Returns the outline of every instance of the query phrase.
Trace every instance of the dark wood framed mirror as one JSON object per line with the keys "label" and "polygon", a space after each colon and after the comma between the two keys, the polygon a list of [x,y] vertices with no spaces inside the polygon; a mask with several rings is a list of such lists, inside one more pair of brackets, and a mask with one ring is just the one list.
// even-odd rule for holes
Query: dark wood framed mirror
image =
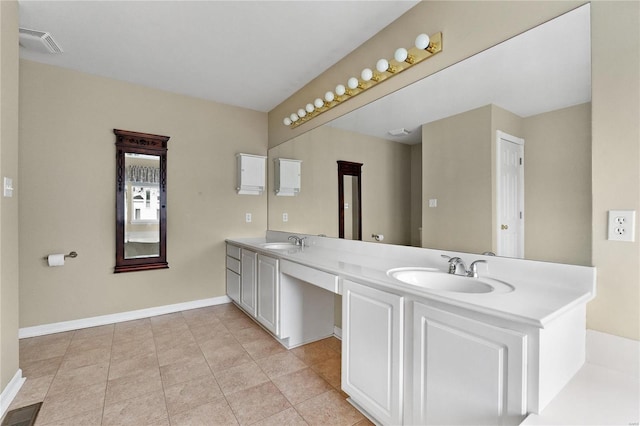
{"label": "dark wood framed mirror", "polygon": [[166,230],[167,214],[166,210],[167,190],[166,162],[167,158],[167,144],[170,137],[165,136],[114,129],[116,138],[116,258],[115,273],[168,268],[166,253]]}
{"label": "dark wood framed mirror", "polygon": [[363,164],[359,163],[344,161],[337,161],[338,165],[338,187],[339,209],[339,238],[355,240],[362,240],[362,221],[361,198],[361,169]]}

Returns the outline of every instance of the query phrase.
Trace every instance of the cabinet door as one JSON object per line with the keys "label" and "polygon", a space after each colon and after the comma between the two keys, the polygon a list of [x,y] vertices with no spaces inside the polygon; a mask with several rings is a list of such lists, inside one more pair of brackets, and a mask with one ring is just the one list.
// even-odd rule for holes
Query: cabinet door
{"label": "cabinet door", "polygon": [[520,424],[526,412],[526,335],[509,330],[496,327],[420,304],[415,302],[413,328],[414,337],[413,370],[411,375],[413,382],[413,418],[411,422],[415,424],[447,424],[464,425],[493,424]]}
{"label": "cabinet door", "polygon": [[227,294],[234,302],[240,303],[240,275],[231,270],[227,269],[226,272],[226,278]]}
{"label": "cabinet door", "polygon": [[279,332],[279,283],[278,260],[264,255],[258,254],[257,262],[258,266],[257,283],[257,320],[261,323],[269,330],[278,336]]}
{"label": "cabinet door", "polygon": [[403,356],[403,298],[395,295],[345,280],[343,288],[343,316],[342,387],[354,402],[383,424],[402,424]]}
{"label": "cabinet door", "polygon": [[257,253],[242,248],[241,253],[241,282],[240,305],[250,314],[254,316],[256,315],[256,263]]}

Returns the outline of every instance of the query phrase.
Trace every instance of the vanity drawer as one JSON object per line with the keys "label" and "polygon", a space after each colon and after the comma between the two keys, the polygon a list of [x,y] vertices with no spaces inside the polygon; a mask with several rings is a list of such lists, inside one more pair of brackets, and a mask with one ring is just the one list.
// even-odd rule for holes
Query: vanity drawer
{"label": "vanity drawer", "polygon": [[317,286],[334,293],[339,294],[339,277],[335,275],[312,268],[295,263],[282,260],[280,262],[280,269],[281,273],[286,274],[293,277]]}
{"label": "vanity drawer", "polygon": [[240,247],[235,246],[228,244],[226,246],[226,253],[227,255],[236,259],[240,259],[240,255],[241,251]]}
{"label": "vanity drawer", "polygon": [[232,257],[228,256],[226,258],[226,268],[238,274],[242,273],[241,272],[241,265],[240,261]]}

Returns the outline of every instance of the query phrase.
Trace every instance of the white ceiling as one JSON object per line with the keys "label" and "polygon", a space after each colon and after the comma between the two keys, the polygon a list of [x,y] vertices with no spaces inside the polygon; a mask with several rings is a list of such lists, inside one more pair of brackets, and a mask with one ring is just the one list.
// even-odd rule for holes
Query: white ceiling
{"label": "white ceiling", "polygon": [[260,111],[268,112],[416,4],[419,0],[385,1],[312,1],[306,0],[286,1],[42,1],[20,0],[20,27],[49,32],[65,53],[57,55],[47,54],[20,49],[22,58],[164,90]]}
{"label": "white ceiling", "polygon": [[[394,93],[332,121],[330,126],[409,144],[420,143],[422,135],[420,125],[492,103],[520,116],[525,117],[591,101],[590,24],[590,8],[588,4],[579,8],[476,55]],[[387,131],[404,127],[412,133],[403,137],[391,137]]]}

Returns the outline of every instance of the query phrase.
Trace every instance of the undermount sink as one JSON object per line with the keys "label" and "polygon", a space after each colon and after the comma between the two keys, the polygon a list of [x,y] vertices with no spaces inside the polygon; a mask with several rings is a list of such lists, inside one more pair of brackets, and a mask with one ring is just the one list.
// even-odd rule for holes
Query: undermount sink
{"label": "undermount sink", "polygon": [[276,242],[272,243],[265,243],[261,244],[262,247],[266,249],[277,250],[285,250],[294,249],[298,247],[300,247],[294,244],[285,242]]}
{"label": "undermount sink", "polygon": [[481,278],[476,278],[459,275],[448,274],[435,268],[420,268],[413,267],[409,268],[399,268],[388,270],[387,275],[404,283],[431,290],[448,292],[469,293],[492,293],[490,292],[503,293],[510,292],[514,290],[513,286],[498,280],[483,277]]}

